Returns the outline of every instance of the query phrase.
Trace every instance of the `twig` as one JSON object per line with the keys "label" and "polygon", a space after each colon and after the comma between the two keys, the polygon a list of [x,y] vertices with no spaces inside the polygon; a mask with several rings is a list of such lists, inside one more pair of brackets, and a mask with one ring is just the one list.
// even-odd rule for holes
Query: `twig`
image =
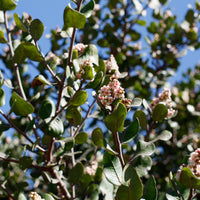
{"label": "twig", "polygon": [[[14,125],[12,121],[8,118],[8,115],[7,117],[1,109],[0,110],[0,114],[8,121],[11,126],[12,127],[20,134],[24,136],[31,144],[34,144],[34,142],[22,131],[16,126]],[[36,145],[36,148],[41,151],[44,152],[46,151],[41,147],[38,145]]]}
{"label": "twig", "polygon": [[155,120],[150,126],[148,130],[147,129],[147,133],[145,137],[145,138],[146,143],[149,139],[150,135],[156,124]]}
{"label": "twig", "polygon": [[113,134],[113,138],[116,150],[118,153],[117,155],[119,159],[123,169],[125,165],[125,164],[122,152],[122,148],[121,143],[119,139],[119,135],[117,131],[112,133]]}
{"label": "twig", "polygon": [[14,200],[18,200],[15,198],[14,198],[12,194],[6,189],[4,185],[1,184],[0,187],[1,187],[3,191],[5,191],[10,198]]}
{"label": "twig", "polygon": [[54,145],[55,139],[54,137],[51,137],[50,143],[48,149],[46,153],[46,160],[45,161],[47,164],[52,162],[53,149]]}
{"label": "twig", "polygon": [[82,121],[78,128],[76,130],[73,136],[74,137],[76,137],[82,127],[87,119],[95,104],[97,100],[95,99],[88,110],[85,117]]}
{"label": "twig", "polygon": [[[60,106],[62,95],[64,87],[64,83],[66,78],[66,72],[67,66],[70,66],[71,64],[72,55],[74,42],[75,40],[76,32],[76,28],[73,28],[72,36],[71,39],[70,44],[69,53],[66,66],[65,67],[65,68],[62,79],[60,85],[59,90],[57,103],[56,107],[56,111],[58,111]],[[80,8],[82,4],[83,0],[79,0],[77,3],[77,10],[79,13],[80,9]]]}

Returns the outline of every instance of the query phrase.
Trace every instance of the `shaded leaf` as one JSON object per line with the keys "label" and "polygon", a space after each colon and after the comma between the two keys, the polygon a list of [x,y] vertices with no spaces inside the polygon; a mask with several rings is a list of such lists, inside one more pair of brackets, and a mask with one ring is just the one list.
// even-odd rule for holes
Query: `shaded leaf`
{"label": "shaded leaf", "polygon": [[113,132],[120,131],[118,132],[123,131],[123,127],[124,123],[127,113],[126,107],[123,105],[125,104],[119,103],[114,111],[109,115],[105,117],[105,124],[110,131]]}
{"label": "shaded leaf", "polygon": [[147,121],[145,113],[141,110],[137,110],[134,114],[133,120],[134,119],[135,120],[137,118],[142,129],[146,130],[147,128]]}
{"label": "shaded leaf", "polygon": [[36,41],[40,39],[44,31],[44,26],[42,22],[38,19],[36,19],[32,21],[30,25],[30,33],[34,40]]}
{"label": "shaded leaf", "polygon": [[84,165],[83,167],[82,163],[78,162],[80,163],[77,163],[69,172],[69,176],[68,174],[69,180],[70,182],[75,183],[79,182],[83,174],[84,170]]}
{"label": "shaded leaf", "polygon": [[140,98],[134,98],[131,104],[132,107],[137,107],[141,106],[142,102],[142,99]]}
{"label": "shaded leaf", "polygon": [[24,170],[25,169],[29,168],[32,164],[33,160],[32,158],[27,156],[24,156],[19,159],[19,164],[20,168]]}
{"label": "shaded leaf", "polygon": [[144,189],[144,193],[143,198],[147,200],[149,199],[153,200],[157,200],[158,192],[156,186],[155,178],[152,176],[150,176],[150,177],[146,183]]}
{"label": "shaded leaf", "polygon": [[162,104],[158,104],[154,109],[152,115],[153,120],[156,121],[161,122],[165,119],[163,118],[166,118],[168,111],[167,107],[166,106]]}
{"label": "shaded leaf", "polygon": [[148,175],[148,170],[150,170],[153,162],[152,161],[151,157],[149,156],[139,156],[134,162],[134,166],[139,176],[142,177]]}
{"label": "shaded leaf", "polygon": [[69,106],[66,110],[66,117],[70,122],[71,123],[75,125],[79,125],[82,121],[82,118],[81,113],[76,106]]}
{"label": "shaded leaf", "polygon": [[17,115],[23,116],[27,116],[29,114],[34,112],[34,107],[27,101],[26,101],[15,92],[13,92],[11,97],[10,102],[11,110]]}
{"label": "shaded leaf", "polygon": [[95,76],[94,80],[90,82],[86,85],[86,89],[87,88],[97,89],[100,85],[102,81],[103,77],[103,75],[104,75],[102,71],[101,71],[99,72],[95,75]]}
{"label": "shaded leaf", "polygon": [[43,100],[40,106],[38,113],[41,119],[46,119],[50,117],[54,116],[55,112],[55,105],[53,101],[49,99],[45,99],[47,100]]}
{"label": "shaded leaf", "polygon": [[104,170],[103,170],[106,177],[108,181],[115,185],[121,185],[122,181],[122,168],[119,158],[117,156],[109,154],[110,153],[106,152],[104,154],[103,160],[104,166]]}
{"label": "shaded leaf", "polygon": [[92,15],[95,5],[95,4],[94,0],[91,0],[81,8],[81,13],[82,13],[88,18]]}
{"label": "shaded leaf", "polygon": [[53,196],[52,196],[49,194],[46,193],[42,195],[43,199],[46,200],[54,200]]}
{"label": "shaded leaf", "polygon": [[96,145],[100,147],[104,147],[104,138],[102,130],[99,128],[95,128],[92,133],[92,137],[91,135],[92,140],[94,143]]}
{"label": "shaded leaf", "polygon": [[77,144],[81,144],[86,143],[88,138],[88,134],[85,132],[82,132],[78,133],[78,134],[75,138],[75,143]]}

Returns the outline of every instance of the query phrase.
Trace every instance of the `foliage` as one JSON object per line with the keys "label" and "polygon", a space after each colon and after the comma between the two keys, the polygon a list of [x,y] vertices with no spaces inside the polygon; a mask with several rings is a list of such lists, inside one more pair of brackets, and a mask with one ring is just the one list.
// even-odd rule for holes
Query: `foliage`
{"label": "foliage", "polygon": [[[60,199],[105,199],[134,200],[199,199],[200,193],[200,169],[199,165],[200,159],[199,141],[200,123],[200,98],[199,75],[200,69],[198,65],[183,75],[184,79],[167,88],[170,79],[179,68],[181,56],[188,50],[198,50],[200,46],[198,27],[200,17],[200,3],[196,1],[195,6],[188,9],[183,22],[178,23],[175,16],[171,11],[167,0],[155,0],[143,1],[137,0],[93,1],[73,0],[63,10],[63,28],[51,31],[50,41],[51,47],[47,55],[43,55],[39,44],[43,34],[45,25],[41,19],[33,19],[29,14],[25,13],[21,16],[13,11],[18,4],[13,0],[0,0],[0,9],[4,19],[0,24],[0,42],[3,49],[0,53],[1,64],[5,66],[0,71],[0,169],[1,173],[0,182],[0,199],[43,199],[47,200]],[[146,11],[152,15],[148,20],[145,16]],[[38,74],[31,73],[33,67]],[[8,17],[8,11],[12,11],[12,15]]]}

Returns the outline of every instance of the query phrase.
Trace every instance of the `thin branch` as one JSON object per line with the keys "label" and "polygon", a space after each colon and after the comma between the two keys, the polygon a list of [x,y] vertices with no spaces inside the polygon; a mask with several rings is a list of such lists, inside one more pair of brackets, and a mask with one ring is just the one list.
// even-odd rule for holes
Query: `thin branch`
{"label": "thin branch", "polygon": [[[72,36],[71,39],[70,44],[69,53],[66,66],[65,67],[65,68],[61,82],[59,89],[58,98],[56,107],[56,111],[60,110],[59,109],[62,97],[63,90],[64,88],[64,84],[66,77],[66,72],[67,66],[70,66],[71,64],[72,57],[73,47],[75,40],[76,32],[76,28],[73,28]],[[80,8],[82,4],[83,0],[79,0],[77,3],[77,10],[79,13],[80,9]]]}
{"label": "thin branch", "polygon": [[112,133],[113,134],[113,138],[116,150],[118,153],[117,155],[119,159],[123,169],[125,165],[125,164],[123,156],[121,143],[119,139],[119,135],[117,131]]}
{"label": "thin branch", "polygon": [[54,145],[55,139],[54,137],[51,137],[50,143],[48,149],[46,153],[46,160],[45,161],[47,164],[52,162],[53,149]]}
{"label": "thin branch", "polygon": [[14,200],[18,200],[15,198],[14,198],[12,194],[7,190],[3,184],[2,185],[1,183],[0,188],[2,188],[2,190],[6,192],[9,197]]}
{"label": "thin branch", "polygon": [[[8,122],[11,126],[12,127],[20,134],[24,136],[31,144],[34,144],[34,142],[21,130],[16,126],[15,127],[15,123],[14,125],[13,122],[9,119],[7,115],[5,115],[3,111],[0,109],[0,113]],[[41,151],[44,152],[46,151],[41,147],[38,145],[36,145],[36,148]]]}
{"label": "thin branch", "polygon": [[82,121],[78,128],[76,130],[73,136],[74,137],[76,137],[82,127],[90,114],[90,113],[92,110],[97,100],[95,99],[88,110],[85,117]]}

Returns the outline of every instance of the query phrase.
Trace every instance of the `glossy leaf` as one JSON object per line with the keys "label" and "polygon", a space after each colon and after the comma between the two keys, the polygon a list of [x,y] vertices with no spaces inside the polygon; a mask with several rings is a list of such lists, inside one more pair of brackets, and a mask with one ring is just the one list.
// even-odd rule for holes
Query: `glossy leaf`
{"label": "glossy leaf", "polygon": [[95,128],[92,133],[92,137],[91,135],[93,143],[99,147],[104,147],[104,138],[102,130],[99,128]]}
{"label": "glossy leaf", "polygon": [[94,0],[91,0],[81,8],[81,13],[82,13],[88,18],[92,15],[95,5],[95,4]]}
{"label": "glossy leaf", "polygon": [[34,61],[42,62],[43,60],[43,59],[36,47],[31,43],[27,42],[21,42],[21,43],[16,49],[14,55],[14,62],[18,63],[16,64],[20,64],[25,60],[23,59],[28,58]]}
{"label": "glossy leaf", "polygon": [[0,10],[6,11],[7,10],[14,10],[15,9],[17,5],[16,4],[13,0],[1,0],[0,3]]}
{"label": "glossy leaf", "polygon": [[123,143],[127,143],[133,140],[136,136],[139,130],[139,124],[137,119],[135,120],[129,125],[125,131],[122,136],[122,141]]}
{"label": "glossy leaf", "polygon": [[55,112],[55,105],[53,101],[49,99],[45,99],[47,100],[43,100],[40,106],[38,113],[40,118],[42,119],[46,119],[50,117],[54,116]]}
{"label": "glossy leaf", "polygon": [[29,32],[27,27],[22,21],[19,17],[18,14],[14,13],[14,15],[13,16],[17,27],[21,29],[23,31],[28,33]]}
{"label": "glossy leaf", "polygon": [[42,22],[38,19],[36,19],[32,21],[30,25],[30,33],[34,40],[36,41],[40,39],[44,31],[44,26]]}
{"label": "glossy leaf", "polygon": [[124,123],[127,113],[126,107],[123,105],[125,104],[119,103],[114,111],[109,115],[105,117],[105,124],[110,131],[113,132],[119,131],[119,132],[123,131],[123,127]]}
{"label": "glossy leaf", "polygon": [[[123,171],[123,177],[124,185],[120,186],[118,189],[117,194],[117,198],[120,200],[128,199],[131,200],[138,200],[142,197],[143,193],[143,186],[141,180],[136,171],[131,165],[126,165]],[[127,198],[124,198],[125,197]]]}
{"label": "glossy leaf", "polygon": [[80,13],[73,9],[69,6],[69,5],[65,8],[63,17],[64,21],[64,25],[63,29],[66,30],[66,29],[71,27],[80,29],[84,28],[86,21],[86,17],[85,15]]}
{"label": "glossy leaf", "polygon": [[11,97],[10,102],[11,109],[16,115],[25,116],[34,112],[34,107],[27,101],[26,101],[15,92],[13,92]]}
{"label": "glossy leaf", "polygon": [[141,110],[137,110],[134,114],[133,120],[134,119],[135,120],[137,118],[142,129],[145,130],[147,129],[147,119],[145,113]]}
{"label": "glossy leaf", "polygon": [[5,103],[5,93],[3,89],[1,87],[0,90],[0,107],[4,105]]}
{"label": "glossy leaf", "polygon": [[119,158],[117,156],[109,154],[110,153],[106,152],[105,151],[103,159],[104,167],[104,173],[106,177],[109,182],[115,185],[121,185],[122,181],[122,168]]}
{"label": "glossy leaf", "polygon": [[181,172],[179,180],[182,186],[184,186],[186,188],[200,189],[200,179],[195,176],[194,175],[189,168],[185,167],[181,170]]}
{"label": "glossy leaf", "polygon": [[166,118],[168,111],[167,107],[166,106],[162,104],[158,104],[154,109],[152,115],[153,120],[156,121],[161,122],[165,119],[163,118]]}
{"label": "glossy leaf", "polygon": [[147,200],[149,199],[153,200],[157,200],[158,192],[156,186],[155,178],[152,176],[150,176],[150,177],[146,183],[144,189],[144,193],[143,198]]}
{"label": "glossy leaf", "polygon": [[84,171],[84,167],[81,162],[80,162],[76,163],[76,164],[69,172],[69,176],[68,174],[69,180],[70,182],[75,183],[79,182],[82,176]]}
{"label": "glossy leaf", "polygon": [[86,143],[88,138],[88,134],[85,132],[82,132],[78,133],[78,134],[75,138],[75,143],[78,144],[82,144]]}
{"label": "glossy leaf", "polygon": [[77,91],[71,100],[70,100],[69,104],[75,106],[79,106],[85,103],[87,99],[87,92],[85,91],[78,91],[78,93]]}
{"label": "glossy leaf", "polygon": [[49,194],[46,193],[42,195],[42,196],[44,200],[54,200],[53,196]]}
{"label": "glossy leaf", "polygon": [[71,123],[75,125],[79,125],[82,121],[82,118],[81,113],[76,106],[69,106],[66,111],[66,117],[70,122]]}
{"label": "glossy leaf", "polygon": [[0,43],[7,43],[7,41],[5,37],[4,36],[4,32],[2,31],[0,31]]}
{"label": "glossy leaf", "polygon": [[62,121],[60,120],[62,119],[56,118],[54,120],[50,120],[49,122],[44,125],[43,130],[46,134],[51,135],[49,136],[57,137],[61,136],[64,132],[64,126]]}

